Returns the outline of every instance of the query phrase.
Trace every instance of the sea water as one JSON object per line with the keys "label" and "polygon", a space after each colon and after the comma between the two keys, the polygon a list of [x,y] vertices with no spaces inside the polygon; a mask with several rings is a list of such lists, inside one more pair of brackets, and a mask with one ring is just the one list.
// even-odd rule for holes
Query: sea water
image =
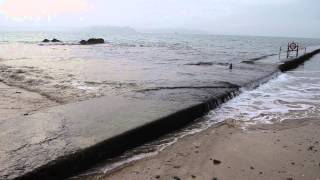
{"label": "sea water", "polygon": [[[251,59],[272,57],[276,60],[280,46],[286,46],[287,41],[296,40],[304,47],[308,47],[320,44],[320,39],[314,39],[266,37],[208,35],[193,35],[173,33],[169,34],[151,34],[128,31],[116,33],[90,29],[88,30],[81,30],[54,32],[33,31],[29,32],[0,32],[0,80],[7,84],[23,88],[46,95],[50,99],[62,103],[69,103],[112,94],[121,95],[138,90],[163,86],[172,86],[180,82],[207,82],[212,79],[212,75],[208,75],[205,69],[195,68],[188,66],[194,64],[210,65],[210,72],[219,75],[222,69],[227,69],[228,63],[238,63],[245,60]],[[80,46],[78,42],[83,39],[88,39],[93,37],[106,39],[106,44],[88,46]],[[44,38],[50,39],[57,38],[63,43],[41,43]]]}

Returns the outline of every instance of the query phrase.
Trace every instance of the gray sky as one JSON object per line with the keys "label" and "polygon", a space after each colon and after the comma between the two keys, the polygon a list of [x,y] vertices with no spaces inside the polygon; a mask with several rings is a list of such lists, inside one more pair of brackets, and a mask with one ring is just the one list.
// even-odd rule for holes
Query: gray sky
{"label": "gray sky", "polygon": [[137,29],[184,29],[200,31],[216,34],[255,35],[280,36],[313,37],[320,38],[320,0],[112,0],[8,0],[0,0],[0,26],[29,27],[40,27],[49,29],[54,27],[107,25],[105,26],[128,26]]}

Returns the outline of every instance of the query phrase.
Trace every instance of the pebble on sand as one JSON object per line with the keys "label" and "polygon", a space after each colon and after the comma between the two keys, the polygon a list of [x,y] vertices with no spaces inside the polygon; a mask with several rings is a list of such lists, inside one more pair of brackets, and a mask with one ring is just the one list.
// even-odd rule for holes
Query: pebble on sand
{"label": "pebble on sand", "polygon": [[214,159],[213,161],[214,165],[218,165],[222,163],[220,162],[222,161]]}
{"label": "pebble on sand", "polygon": [[178,176],[174,176],[173,179],[176,180],[181,180]]}
{"label": "pebble on sand", "polygon": [[308,151],[312,151],[314,147],[315,146],[310,146],[308,149]]}

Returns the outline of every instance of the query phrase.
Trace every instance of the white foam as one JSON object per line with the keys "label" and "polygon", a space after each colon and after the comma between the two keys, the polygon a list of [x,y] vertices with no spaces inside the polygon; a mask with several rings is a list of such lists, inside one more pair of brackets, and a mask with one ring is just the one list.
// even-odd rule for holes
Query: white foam
{"label": "white foam", "polygon": [[224,104],[219,108],[213,111],[209,115],[211,123],[224,121],[228,119],[231,119],[242,123],[244,127],[254,124],[261,123],[266,123],[268,124],[276,122],[280,122],[286,119],[295,119],[299,112],[299,118],[301,118],[309,116],[317,110],[319,110],[320,102],[319,104],[320,80],[316,75],[320,75],[319,71],[307,72],[312,73],[314,78],[304,77],[300,76],[301,72],[295,73],[281,74],[280,76],[261,86],[256,89],[248,91],[244,91],[240,96]]}

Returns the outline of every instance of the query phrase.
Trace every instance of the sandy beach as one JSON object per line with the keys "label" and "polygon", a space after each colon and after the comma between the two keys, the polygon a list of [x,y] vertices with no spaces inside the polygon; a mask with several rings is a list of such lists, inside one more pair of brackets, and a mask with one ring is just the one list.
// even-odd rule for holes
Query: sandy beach
{"label": "sandy beach", "polygon": [[84,178],[90,180],[95,179],[112,180],[117,179],[121,180],[162,179],[190,179],[213,180],[221,179],[226,180],[253,180],[260,179],[271,180],[269,179],[280,180],[316,180],[320,179],[320,141],[319,137],[320,129],[320,123],[317,118],[304,120],[291,120],[277,124],[253,126],[246,130],[242,130],[236,125],[225,123],[217,127],[210,128],[197,135],[187,137],[153,157],[129,164],[106,175]]}

